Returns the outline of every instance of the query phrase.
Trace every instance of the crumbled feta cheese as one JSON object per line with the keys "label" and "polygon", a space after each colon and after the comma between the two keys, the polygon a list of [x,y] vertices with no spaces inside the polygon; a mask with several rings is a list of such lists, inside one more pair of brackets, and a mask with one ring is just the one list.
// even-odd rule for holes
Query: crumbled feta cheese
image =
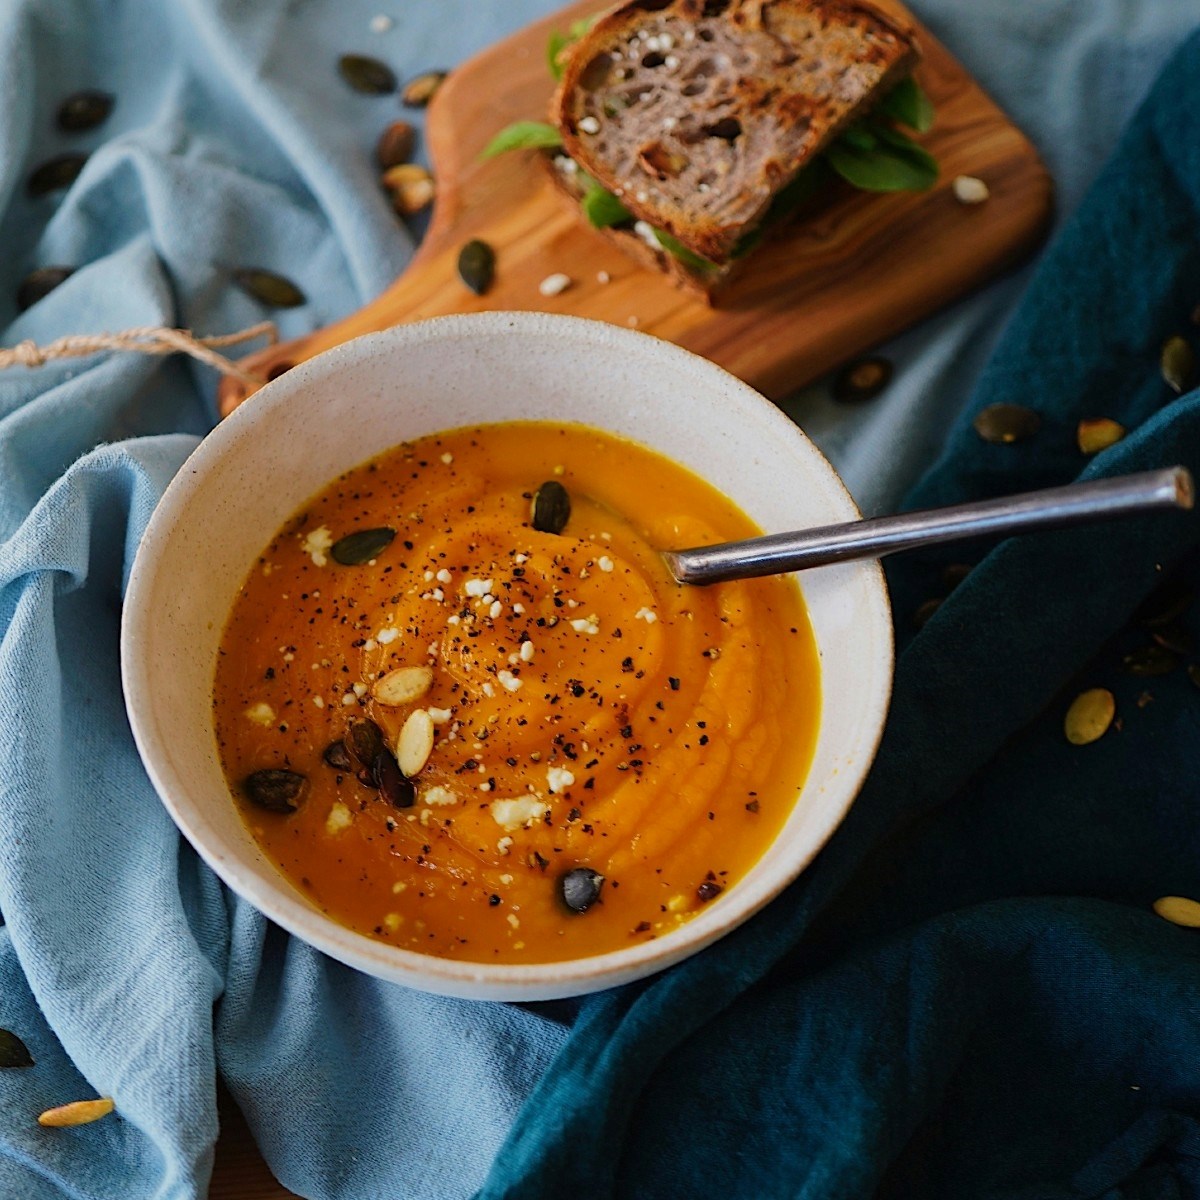
{"label": "crumbled feta cheese", "polygon": [[542,296],[549,297],[557,296],[571,286],[573,281],[570,276],[559,271],[546,277],[539,283],[539,291]]}
{"label": "crumbled feta cheese", "polygon": [[244,715],[251,721],[266,727],[272,726],[276,719],[276,714],[270,705],[264,702],[259,702],[246,709]]}
{"label": "crumbled feta cheese", "polygon": [[585,618],[572,619],[569,623],[574,631],[591,635],[599,634],[599,620],[597,616],[593,614]]}
{"label": "crumbled feta cheese", "polygon": [[511,837],[506,836],[500,838],[497,843],[497,851],[502,855],[507,855],[513,842]]}
{"label": "crumbled feta cheese", "polygon": [[318,695],[312,696],[312,702],[315,707],[319,709],[323,709],[325,704],[324,699]]}
{"label": "crumbled feta cheese", "polygon": [[602,284],[608,284],[611,280],[611,276],[609,272],[604,270],[599,270],[596,277],[598,283]]}
{"label": "crumbled feta cheese", "polygon": [[421,800],[425,805],[439,807],[451,806],[458,803],[458,796],[451,790],[443,786],[435,785],[424,790],[421,794]]}
{"label": "crumbled feta cheese", "polygon": [[597,134],[600,130],[600,124],[597,118],[593,116],[587,116],[578,121],[578,127],[581,132],[589,134]]}
{"label": "crumbled feta cheese", "polygon": [[480,598],[490,593],[494,582],[490,579],[482,579],[472,578],[465,581],[463,587],[464,593],[470,597]]}
{"label": "crumbled feta cheese", "polygon": [[447,568],[440,568],[436,574],[436,578],[440,583],[447,584],[452,582],[452,574]]}
{"label": "crumbled feta cheese", "polygon": [[319,567],[325,566],[328,561],[326,553],[332,546],[334,541],[328,528],[322,526],[309,532],[304,538],[301,545],[302,552],[310,556],[313,563]]}
{"label": "crumbled feta cheese", "polygon": [[506,886],[511,884],[513,881],[513,875],[505,873],[500,876],[499,880],[501,884]]}
{"label": "crumbled feta cheese", "polygon": [[377,632],[376,637],[377,642],[381,645],[387,645],[395,641],[400,635],[400,629],[393,627],[385,627]]}
{"label": "crumbled feta cheese", "polygon": [[514,929],[518,928],[520,924],[519,918],[514,913],[509,913],[505,915],[507,923]]}
{"label": "crumbled feta cheese", "polygon": [[521,643],[519,653],[519,657],[521,661],[528,663],[533,661],[535,654],[535,648],[531,641],[526,640]]}
{"label": "crumbled feta cheese", "polygon": [[635,619],[640,619],[645,620],[648,624],[652,624],[657,621],[657,614],[652,610],[646,607],[641,607],[635,614]]}
{"label": "crumbled feta cheese", "polygon": [[385,915],[383,922],[386,929],[390,932],[396,932],[399,928],[403,921],[403,917],[399,913],[391,912]]}
{"label": "crumbled feta cheese", "polygon": [[503,687],[510,692],[517,692],[522,686],[522,680],[511,672],[504,670],[500,670],[497,674],[497,678]]}
{"label": "crumbled feta cheese", "polygon": [[362,647],[364,651],[372,651],[377,648],[378,644],[375,638],[369,636],[365,641]]}
{"label": "crumbled feta cheese", "polygon": [[520,615],[524,614],[526,610],[524,605],[519,602],[512,604],[512,609],[515,614]]}
{"label": "crumbled feta cheese", "polygon": [[496,600],[490,605],[489,614],[490,618],[494,620],[500,617],[502,610],[502,605],[500,601]]}
{"label": "crumbled feta cheese", "polygon": [[494,696],[495,694],[493,685],[489,681],[485,681],[481,686],[481,690],[484,695],[490,698]]}
{"label": "crumbled feta cheese", "polygon": [[365,695],[368,690],[367,686],[360,682],[352,684],[352,690],[355,696],[361,699]]}
{"label": "crumbled feta cheese", "polygon": [[341,704],[348,707],[357,703],[357,698],[351,690],[342,695]]}
{"label": "crumbled feta cheese", "polygon": [[602,572],[612,572],[614,568],[614,562],[608,555],[603,555],[597,561],[597,565]]}
{"label": "crumbled feta cheese", "polygon": [[335,835],[349,827],[353,822],[353,815],[350,809],[342,802],[335,802],[332,806],[326,820],[325,826],[326,834]]}
{"label": "crumbled feta cheese", "polygon": [[575,778],[572,772],[566,768],[556,767],[549,767],[547,771],[547,780],[548,790],[553,794],[560,794],[565,792],[575,783]]}
{"label": "crumbled feta cheese", "polygon": [[449,452],[444,452],[441,456],[442,463],[449,466],[453,461],[453,454]]}
{"label": "crumbled feta cheese", "polygon": [[514,798],[497,799],[491,802],[490,812],[497,824],[510,831],[526,826],[541,819],[549,809],[549,805],[533,796],[526,795]]}
{"label": "crumbled feta cheese", "polygon": [[452,710],[448,708],[442,708],[430,707],[426,710],[435,725],[439,725],[444,724],[450,720]]}

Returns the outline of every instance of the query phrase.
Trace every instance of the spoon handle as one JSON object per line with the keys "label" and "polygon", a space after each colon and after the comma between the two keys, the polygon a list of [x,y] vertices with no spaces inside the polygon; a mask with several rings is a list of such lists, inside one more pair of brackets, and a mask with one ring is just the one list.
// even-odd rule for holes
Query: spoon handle
{"label": "spoon handle", "polygon": [[699,585],[786,572],[862,558],[875,558],[898,551],[972,537],[1004,535],[1056,528],[1160,509],[1190,509],[1193,504],[1193,480],[1186,468],[1178,466],[1147,472],[1078,483],[1011,496],[665,553],[668,568],[679,582]]}

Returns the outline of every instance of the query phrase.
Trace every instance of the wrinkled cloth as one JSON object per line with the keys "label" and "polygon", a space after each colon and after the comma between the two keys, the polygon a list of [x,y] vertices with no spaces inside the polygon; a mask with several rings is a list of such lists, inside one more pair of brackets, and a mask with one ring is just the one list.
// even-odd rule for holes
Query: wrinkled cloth
{"label": "wrinkled cloth", "polygon": [[[1200,695],[1182,668],[1153,679],[1129,675],[1122,660],[1149,638],[1135,612],[1159,579],[1196,575],[1196,516],[1169,516],[911,556],[890,565],[899,654],[893,709],[874,770],[846,822],[798,884],[741,930],[659,978],[576,1002],[517,1006],[444,1000],[366,978],[285,935],[216,881],[174,829],[142,772],[124,717],[117,658],[120,603],[140,534],[166,484],[215,418],[213,372],[184,360],[101,355],[0,374],[0,769],[0,1023],[26,1040],[37,1066],[0,1073],[0,1197],[181,1200],[205,1195],[217,1133],[216,1076],[232,1091],[276,1176],[303,1197],[754,1196],[1153,1200],[1200,1195],[1200,935],[1154,916],[1155,896],[1200,894],[1200,826],[1193,801]],[[5,343],[161,323],[224,334],[274,315],[286,338],[361,306],[399,273],[414,247],[378,189],[370,151],[395,102],[351,93],[335,74],[341,52],[383,56],[403,76],[457,62],[554,5],[411,0],[400,6],[309,0],[11,0],[0,12],[0,306]],[[1038,261],[892,342],[897,378],[871,406],[847,411],[810,387],[785,406],[828,452],[865,509],[933,504],[1181,461],[1200,471],[1200,395],[1174,396],[1158,374],[1158,346],[1172,332],[1200,341],[1187,316],[1200,300],[1200,49],[1193,1],[924,0],[916,10],[1033,138],[1059,184],[1058,235]],[[1065,705],[1088,685],[1113,689],[1120,723],[1095,745],[1074,748],[1062,736]],[[1033,404],[1044,424],[1029,443],[987,446],[970,429],[973,413],[999,399]],[[296,281],[309,302],[270,315],[229,281],[239,266],[267,267]],[[110,121],[81,136],[53,130],[57,102],[83,86],[118,96]],[[67,193],[31,198],[24,179],[40,160],[80,148],[92,156]],[[70,1132],[39,1128],[41,1109],[98,1094],[116,1097],[118,1115]],[[1076,421],[1088,415],[1121,420],[1130,436],[1089,462],[1073,446]],[[13,302],[20,279],[47,263],[80,268],[60,289],[20,315]],[[949,594],[943,567],[965,560],[975,569]],[[924,599],[946,599],[918,631],[911,614]],[[1117,136],[1172,53],[1176,53],[1120,143]]]}

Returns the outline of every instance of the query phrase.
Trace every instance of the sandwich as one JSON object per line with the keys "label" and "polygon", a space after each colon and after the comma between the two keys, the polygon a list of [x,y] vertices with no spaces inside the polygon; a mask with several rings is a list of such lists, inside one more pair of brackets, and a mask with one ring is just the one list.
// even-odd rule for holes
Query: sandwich
{"label": "sandwich", "polygon": [[546,155],[557,185],[593,226],[607,231],[629,252],[711,301],[768,236],[840,185],[872,191],[923,190],[936,182],[938,164],[908,133],[925,133],[933,121],[932,105],[911,75],[920,55],[911,28],[862,0],[630,0],[552,39],[547,56],[558,81],[548,122],[522,121],[498,134],[484,154],[536,147]]}

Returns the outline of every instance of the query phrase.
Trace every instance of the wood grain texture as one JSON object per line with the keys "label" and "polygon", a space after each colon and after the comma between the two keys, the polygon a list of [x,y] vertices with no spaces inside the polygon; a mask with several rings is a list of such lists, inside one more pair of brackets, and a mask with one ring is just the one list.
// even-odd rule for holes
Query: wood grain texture
{"label": "wood grain texture", "polygon": [[[639,266],[567,208],[532,151],[480,161],[479,153],[497,131],[518,118],[544,118],[552,88],[544,51],[550,32],[606,5],[583,0],[498,44],[452,72],[429,106],[426,137],[439,188],[431,223],[417,254],[399,279],[372,303],[338,323],[242,360],[247,369],[267,376],[360,334],[431,316],[487,310],[536,310],[560,312],[631,326],[682,345],[723,366],[770,397],[777,399],[959,297],[1018,260],[1035,246],[1047,228],[1052,205],[1052,181],[1031,145],[949,53],[895,0],[876,1],[915,25],[925,57],[917,75],[938,108],[936,125],[923,141],[941,164],[941,181],[928,192],[879,195],[840,190],[816,213],[762,248],[714,309],[672,285],[664,275]],[[475,297],[456,276],[457,252],[470,238],[482,238],[497,250],[497,279],[485,297]],[[992,194],[985,204],[970,207],[955,200],[951,184],[960,173],[983,178]],[[220,384],[219,405],[224,416],[246,397],[245,385],[229,377]],[[537,284],[555,272],[565,272],[577,282],[556,298],[541,297]],[[596,281],[601,269],[612,277],[607,285]]]}
{"label": "wood grain texture", "polygon": [[222,1086],[218,1094],[218,1107],[221,1130],[209,1193],[209,1200],[299,1200],[297,1194],[285,1188],[276,1181],[261,1156],[243,1116],[229,1093]]}

